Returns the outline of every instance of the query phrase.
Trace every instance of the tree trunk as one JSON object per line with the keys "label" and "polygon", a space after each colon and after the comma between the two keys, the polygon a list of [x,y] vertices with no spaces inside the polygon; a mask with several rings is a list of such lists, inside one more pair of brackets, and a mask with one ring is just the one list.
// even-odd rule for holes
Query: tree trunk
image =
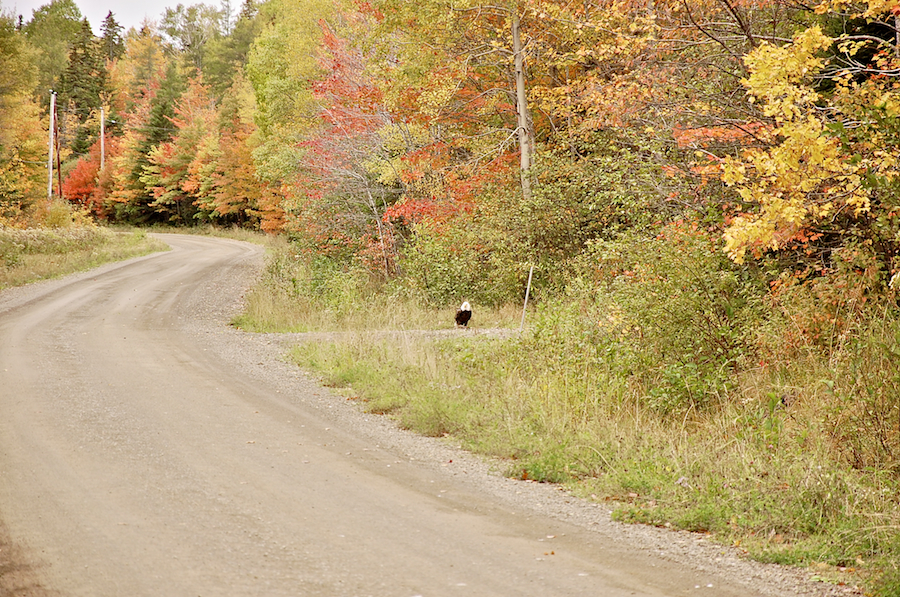
{"label": "tree trunk", "polygon": [[378,208],[377,203],[368,185],[366,185],[366,193],[370,209],[372,210],[378,233],[385,275],[385,279],[391,279],[390,257],[389,258],[385,241],[385,232],[383,228],[382,215]]}
{"label": "tree trunk", "polygon": [[512,30],[515,70],[517,119],[517,131],[520,154],[520,173],[523,197],[527,201],[531,199],[530,171],[534,147],[534,135],[530,115],[528,110],[525,83],[524,56],[521,39],[518,14],[514,11],[512,18]]}

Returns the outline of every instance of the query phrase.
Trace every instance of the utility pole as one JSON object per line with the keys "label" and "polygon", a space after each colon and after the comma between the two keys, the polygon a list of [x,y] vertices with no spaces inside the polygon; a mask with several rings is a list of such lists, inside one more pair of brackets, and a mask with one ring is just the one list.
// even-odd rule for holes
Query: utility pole
{"label": "utility pole", "polygon": [[59,121],[58,114],[56,111],[56,106],[54,106],[54,116],[56,161],[58,184],[57,191],[58,197],[63,198],[63,182],[61,170],[61,152],[58,122]]}
{"label": "utility pole", "polygon": [[47,194],[48,202],[52,199],[53,183],[53,170],[54,148],[55,111],[56,97],[56,92],[50,89],[49,133],[49,143],[48,174],[48,190]]}

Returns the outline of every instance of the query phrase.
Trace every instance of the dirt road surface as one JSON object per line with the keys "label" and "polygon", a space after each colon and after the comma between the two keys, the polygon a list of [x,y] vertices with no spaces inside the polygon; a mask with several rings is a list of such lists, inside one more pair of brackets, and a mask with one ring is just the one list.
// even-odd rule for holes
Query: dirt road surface
{"label": "dirt road surface", "polygon": [[576,500],[551,487],[503,479],[486,465],[440,440],[412,437],[382,418],[362,414],[278,358],[278,337],[242,333],[226,325],[261,262],[261,248],[234,241],[161,234],[173,251],[106,266],[85,274],[0,293],[0,564],[0,594],[83,596],[508,596],[701,596],[822,595],[835,588],[805,581],[802,574],[779,568],[757,566],[696,536],[615,525],[605,507]]}

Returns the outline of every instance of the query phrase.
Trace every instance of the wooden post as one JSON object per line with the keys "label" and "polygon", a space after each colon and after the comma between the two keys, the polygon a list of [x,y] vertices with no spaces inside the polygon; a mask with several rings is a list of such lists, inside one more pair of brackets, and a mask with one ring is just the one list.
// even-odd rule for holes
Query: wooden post
{"label": "wooden post", "polygon": [[532,282],[533,269],[533,265],[531,265],[526,289],[526,293],[524,303],[522,317],[520,326],[520,330],[524,329],[526,311],[529,298],[531,282]]}

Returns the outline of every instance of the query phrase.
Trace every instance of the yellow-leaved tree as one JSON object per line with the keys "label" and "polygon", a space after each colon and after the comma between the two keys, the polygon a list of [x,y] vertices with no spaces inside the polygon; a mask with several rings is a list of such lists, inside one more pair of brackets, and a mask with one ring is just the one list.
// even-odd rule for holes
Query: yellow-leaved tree
{"label": "yellow-leaved tree", "polygon": [[726,250],[731,258],[740,264],[749,251],[756,253],[779,249],[801,232],[873,216],[873,211],[885,207],[878,192],[897,177],[898,147],[893,137],[900,104],[896,81],[886,76],[862,76],[860,72],[890,65],[895,59],[882,48],[866,66],[854,61],[855,55],[868,43],[848,36],[834,39],[824,34],[818,25],[797,33],[790,44],[780,47],[764,42],[744,59],[751,75],[744,82],[752,102],[760,102],[763,113],[772,122],[763,136],[771,146],[746,150],[740,157],[722,160],[722,180],[735,188],[748,209],[733,219],[725,232]]}
{"label": "yellow-leaved tree", "polygon": [[0,13],[0,225],[19,222],[25,209],[35,205],[46,193],[46,126],[42,125],[38,107],[30,96],[37,74],[34,51],[16,29],[12,18]]}

